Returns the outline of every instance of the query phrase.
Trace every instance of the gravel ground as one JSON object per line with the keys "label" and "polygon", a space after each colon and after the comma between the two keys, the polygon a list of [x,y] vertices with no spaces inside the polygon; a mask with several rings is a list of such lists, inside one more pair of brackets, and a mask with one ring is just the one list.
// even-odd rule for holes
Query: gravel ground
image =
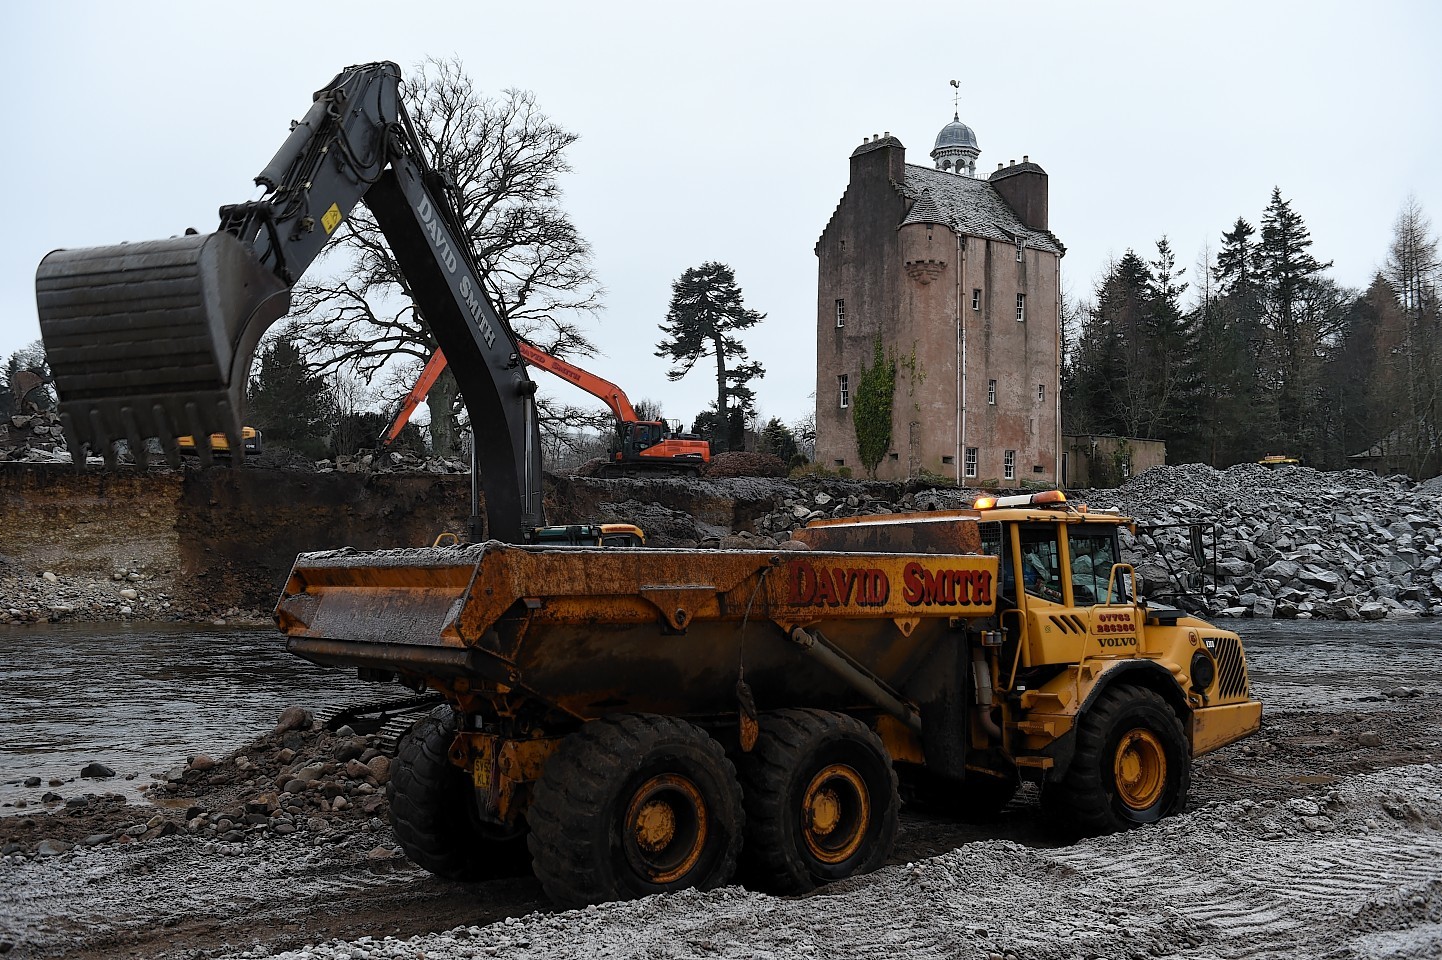
{"label": "gravel ground", "polygon": [[907,809],[896,855],[884,869],[797,899],[778,899],[735,887],[555,913],[529,876],[460,885],[434,879],[403,858],[387,825],[376,738],[312,729],[278,730],[206,769],[204,760],[157,781],[154,807],[95,797],[84,807],[58,806],[0,821],[0,953],[19,958],[424,957],[1015,957],[1436,957],[1442,947],[1442,663],[1428,640],[1378,658],[1369,671],[1337,671],[1338,657],[1299,627],[1252,644],[1257,690],[1303,689],[1311,680],[1326,694],[1267,712],[1262,733],[1196,761],[1191,811],[1150,828],[1060,847],[1042,828],[1033,791],[1025,791],[994,824],[967,825]]}

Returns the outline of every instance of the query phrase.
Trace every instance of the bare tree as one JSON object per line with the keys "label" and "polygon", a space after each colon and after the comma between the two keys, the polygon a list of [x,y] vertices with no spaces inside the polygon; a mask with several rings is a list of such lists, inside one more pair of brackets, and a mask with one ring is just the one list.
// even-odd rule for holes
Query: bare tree
{"label": "bare tree", "polygon": [[1439,284],[1442,280],[1442,261],[1431,224],[1414,195],[1407,198],[1396,220],[1384,274],[1393,289],[1405,318],[1405,328],[1399,350],[1401,424],[1397,440],[1411,448],[1411,470],[1414,474],[1427,473],[1438,468],[1442,449],[1442,351],[1439,347],[1442,336],[1442,310],[1439,306]]}
{"label": "bare tree", "polygon": [[[458,59],[430,59],[421,64],[404,90],[406,105],[429,163],[454,185],[451,198],[475,252],[487,291],[500,317],[519,334],[553,356],[591,356],[596,350],[581,328],[583,318],[599,306],[603,290],[593,270],[591,249],[561,205],[560,177],[571,169],[565,152],[578,138],[542,113],[532,92],[509,89],[493,99],[478,92]],[[357,209],[329,255],[342,261],[329,279],[307,280],[295,289],[295,312],[311,319],[303,335],[315,368],[328,372],[346,367],[369,383],[395,359],[427,360],[437,346],[411,300],[405,279],[370,213]],[[432,389],[428,398],[433,444],[438,454],[456,456],[459,402],[457,382],[447,370]],[[567,404],[548,403],[541,406],[542,425],[567,419],[576,411]]]}

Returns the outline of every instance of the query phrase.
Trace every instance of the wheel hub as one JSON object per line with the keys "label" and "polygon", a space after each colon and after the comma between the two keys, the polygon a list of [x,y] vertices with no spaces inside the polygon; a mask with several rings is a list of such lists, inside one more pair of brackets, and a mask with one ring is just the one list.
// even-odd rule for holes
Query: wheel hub
{"label": "wheel hub", "polygon": [[855,854],[863,844],[870,822],[870,808],[869,791],[859,773],[848,764],[834,763],[818,771],[808,784],[802,799],[802,834],[809,853],[824,864],[839,864]]}
{"label": "wheel hub", "polygon": [[684,877],[699,863],[708,835],[708,823],[705,803],[697,786],[688,778],[675,774],[661,774],[648,779],[633,793],[623,821],[622,842],[625,854],[634,869],[651,883],[670,884]]}
{"label": "wheel hub", "polygon": [[1114,779],[1119,799],[1132,810],[1144,810],[1153,806],[1162,798],[1167,778],[1167,760],[1165,750],[1159,738],[1151,730],[1135,729],[1126,733],[1118,743],[1114,759]]}

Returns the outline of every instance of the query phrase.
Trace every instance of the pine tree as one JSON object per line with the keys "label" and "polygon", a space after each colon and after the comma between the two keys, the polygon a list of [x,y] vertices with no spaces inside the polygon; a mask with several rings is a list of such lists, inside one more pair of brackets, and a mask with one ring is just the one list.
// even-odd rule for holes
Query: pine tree
{"label": "pine tree", "polygon": [[263,431],[267,446],[285,447],[319,460],[331,453],[331,426],[337,420],[335,400],[324,377],[309,370],[295,335],[294,325],[287,325],[261,350],[256,374],[249,385],[249,422]]}
{"label": "pine tree", "polygon": [[1316,319],[1316,312],[1308,309],[1307,299],[1320,273],[1331,266],[1331,262],[1321,263],[1308,251],[1313,242],[1305,223],[1275,187],[1264,215],[1257,258],[1263,283],[1264,305],[1271,338],[1269,358],[1275,385],[1276,411],[1280,442],[1295,445],[1304,443],[1310,408],[1309,386],[1321,337],[1308,321]]}
{"label": "pine tree", "polygon": [[765,375],[762,365],[750,360],[744,345],[733,334],[752,327],[766,315],[746,308],[732,269],[725,264],[709,261],[700,266],[687,269],[673,285],[673,293],[665,322],[659,326],[665,336],[657,346],[656,355],[671,360],[675,365],[667,374],[672,381],[682,379],[702,357],[715,357],[717,391],[716,410],[725,414],[713,419],[712,445],[715,450],[726,450],[734,438],[721,435],[720,424],[729,423],[734,413],[740,413],[743,419],[754,407],[754,394],[748,383]]}

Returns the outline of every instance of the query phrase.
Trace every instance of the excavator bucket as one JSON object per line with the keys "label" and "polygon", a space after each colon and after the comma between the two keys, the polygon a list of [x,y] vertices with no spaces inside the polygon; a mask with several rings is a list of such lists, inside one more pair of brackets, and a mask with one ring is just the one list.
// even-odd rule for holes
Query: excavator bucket
{"label": "excavator bucket", "polygon": [[125,440],[139,465],[147,462],[146,440],[157,437],[171,463],[178,463],[176,440],[181,435],[193,435],[203,464],[210,463],[210,434],[224,433],[237,458],[243,455],[240,417],[250,363],[262,333],[289,308],[289,286],[255,259],[249,247],[226,232],[131,244],[52,252],[43,259],[36,274],[37,302],[41,331],[59,399],[59,412],[73,460],[83,465],[86,446],[115,466],[114,441]]}

